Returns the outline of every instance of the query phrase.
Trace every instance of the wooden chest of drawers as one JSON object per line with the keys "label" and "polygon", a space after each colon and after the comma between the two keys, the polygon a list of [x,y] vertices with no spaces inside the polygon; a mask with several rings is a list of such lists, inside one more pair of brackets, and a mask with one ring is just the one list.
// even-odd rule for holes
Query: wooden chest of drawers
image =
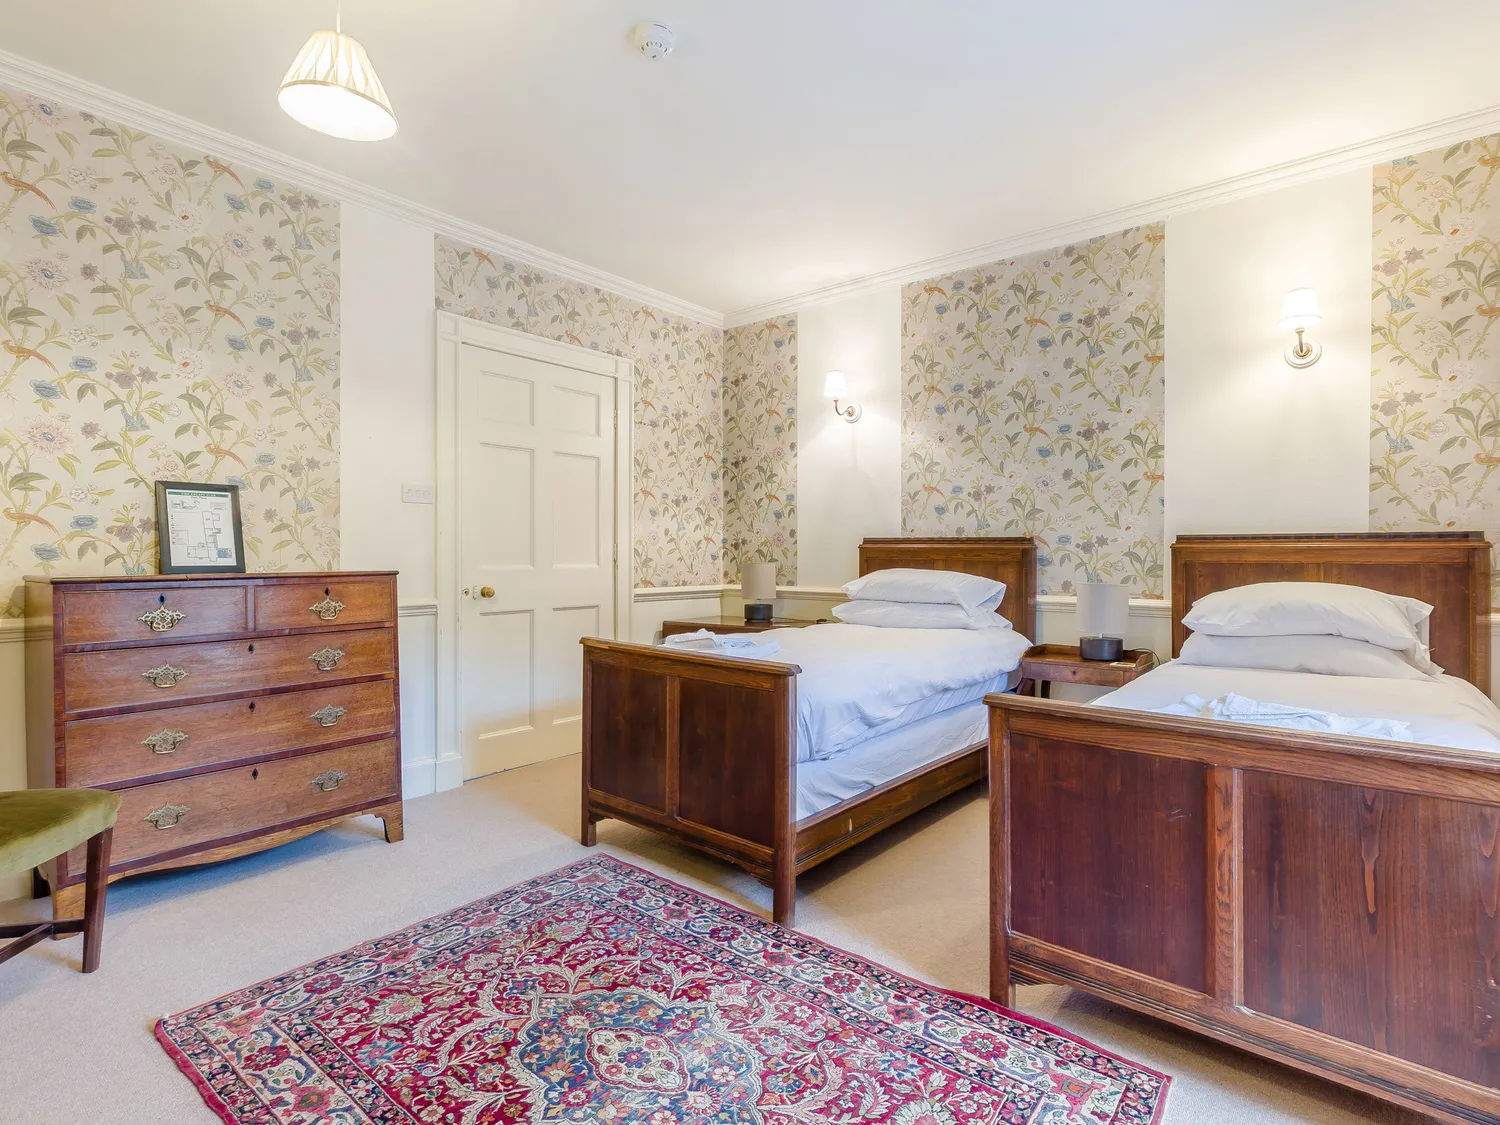
{"label": "wooden chest of drawers", "polygon": [[[122,791],[109,878],[227,858],[283,843],[362,812],[382,816],[388,842],[403,836],[395,575],[391,572],[26,579],[27,743],[30,787],[104,787]],[[58,918],[80,914],[85,862],[81,848],[45,868]]]}

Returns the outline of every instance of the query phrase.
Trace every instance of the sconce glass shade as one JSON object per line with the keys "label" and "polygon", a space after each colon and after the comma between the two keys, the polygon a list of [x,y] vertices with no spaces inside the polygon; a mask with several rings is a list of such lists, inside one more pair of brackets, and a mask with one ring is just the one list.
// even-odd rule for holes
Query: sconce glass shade
{"label": "sconce glass shade", "polygon": [[1077,622],[1080,638],[1095,637],[1124,637],[1127,630],[1130,590],[1122,585],[1102,583],[1080,583],[1077,594]]}
{"label": "sconce glass shade", "polygon": [[1322,320],[1315,290],[1311,288],[1299,288],[1288,292],[1284,298],[1278,328],[1284,331],[1292,331],[1309,328]]}
{"label": "sconce glass shade", "polygon": [[840,371],[835,370],[826,373],[823,393],[826,398],[837,399],[847,397],[848,389],[846,376]]}
{"label": "sconce glass shade", "polygon": [[299,52],[279,87],[278,102],[289,116],[313,130],[342,139],[369,141],[384,140],[397,132],[397,122],[387,96],[361,43],[337,31],[325,30],[315,32]]}
{"label": "sconce glass shade", "polygon": [[775,562],[750,562],[742,565],[741,597],[744,602],[771,602],[775,600],[777,589],[777,570]]}

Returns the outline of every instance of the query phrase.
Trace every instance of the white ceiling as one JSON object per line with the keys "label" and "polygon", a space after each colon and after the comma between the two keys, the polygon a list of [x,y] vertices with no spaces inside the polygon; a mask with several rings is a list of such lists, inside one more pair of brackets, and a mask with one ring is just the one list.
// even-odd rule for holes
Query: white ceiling
{"label": "white ceiling", "polygon": [[[308,32],[331,21],[333,0],[129,0],[66,0],[40,19],[35,2],[0,0],[6,50],[708,308],[733,310],[1098,213],[1500,102],[1491,48],[1500,38],[1500,5],[1491,0],[966,0],[344,0],[344,29],[366,45],[401,120],[396,139],[369,146],[307,132],[279,112],[274,88]],[[647,62],[628,44],[628,30],[642,18],[662,19],[677,31],[677,52],[662,62]]]}

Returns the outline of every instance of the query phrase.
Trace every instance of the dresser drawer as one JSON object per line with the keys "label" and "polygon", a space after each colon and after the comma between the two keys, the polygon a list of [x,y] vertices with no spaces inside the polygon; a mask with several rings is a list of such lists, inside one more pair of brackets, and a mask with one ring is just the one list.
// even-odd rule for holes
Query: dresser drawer
{"label": "dresser drawer", "polygon": [[[165,853],[223,841],[245,834],[271,832],[295,822],[335,816],[348,808],[399,797],[399,756],[394,741],[386,741],[286,758],[253,766],[244,766],[121,790],[121,805],[113,835],[112,867]],[[69,852],[68,871],[85,871],[85,847]]]}
{"label": "dresser drawer", "polygon": [[68,721],[64,727],[65,784],[72,787],[105,786],[317,745],[395,733],[394,682],[382,680],[302,690],[254,698],[150,710],[126,715]]}
{"label": "dresser drawer", "polygon": [[61,595],[61,634],[55,642],[60,645],[77,645],[115,642],[135,642],[231,634],[245,631],[249,624],[247,585],[217,582],[164,588],[156,583],[135,588],[69,590]]}
{"label": "dresser drawer", "polygon": [[393,622],[395,614],[394,584],[390,579],[330,578],[313,580],[267,583],[255,591],[254,628],[259,631],[318,627],[330,623],[345,625]]}
{"label": "dresser drawer", "polygon": [[394,668],[394,628],[379,628],[230,641],[71,653],[62,656],[64,708],[69,713],[128,706],[159,706],[197,698],[388,673]]}

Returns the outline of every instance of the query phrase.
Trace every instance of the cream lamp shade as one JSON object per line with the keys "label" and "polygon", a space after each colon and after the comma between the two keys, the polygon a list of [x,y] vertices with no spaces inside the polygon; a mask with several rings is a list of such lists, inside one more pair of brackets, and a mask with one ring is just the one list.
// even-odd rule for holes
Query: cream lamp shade
{"label": "cream lamp shade", "polygon": [[771,562],[750,562],[742,565],[741,599],[746,602],[771,602],[775,600],[777,589],[777,571],[776,564]]}
{"label": "cream lamp shade", "polygon": [[823,392],[825,398],[838,399],[847,397],[848,391],[847,379],[843,372],[835,370],[826,373]]}
{"label": "cream lamp shade", "polygon": [[295,59],[279,87],[278,103],[293,119],[316,131],[343,139],[366,141],[385,140],[396,133],[398,125],[386,94],[361,43],[337,30],[314,31]]}
{"label": "cream lamp shade", "polygon": [[1311,288],[1300,288],[1289,291],[1284,298],[1278,328],[1284,331],[1294,331],[1311,327],[1322,320],[1315,290]]}
{"label": "cream lamp shade", "polygon": [[1081,583],[1077,593],[1077,621],[1080,637],[1110,637],[1123,638],[1127,632],[1130,589],[1122,585],[1102,583]]}

